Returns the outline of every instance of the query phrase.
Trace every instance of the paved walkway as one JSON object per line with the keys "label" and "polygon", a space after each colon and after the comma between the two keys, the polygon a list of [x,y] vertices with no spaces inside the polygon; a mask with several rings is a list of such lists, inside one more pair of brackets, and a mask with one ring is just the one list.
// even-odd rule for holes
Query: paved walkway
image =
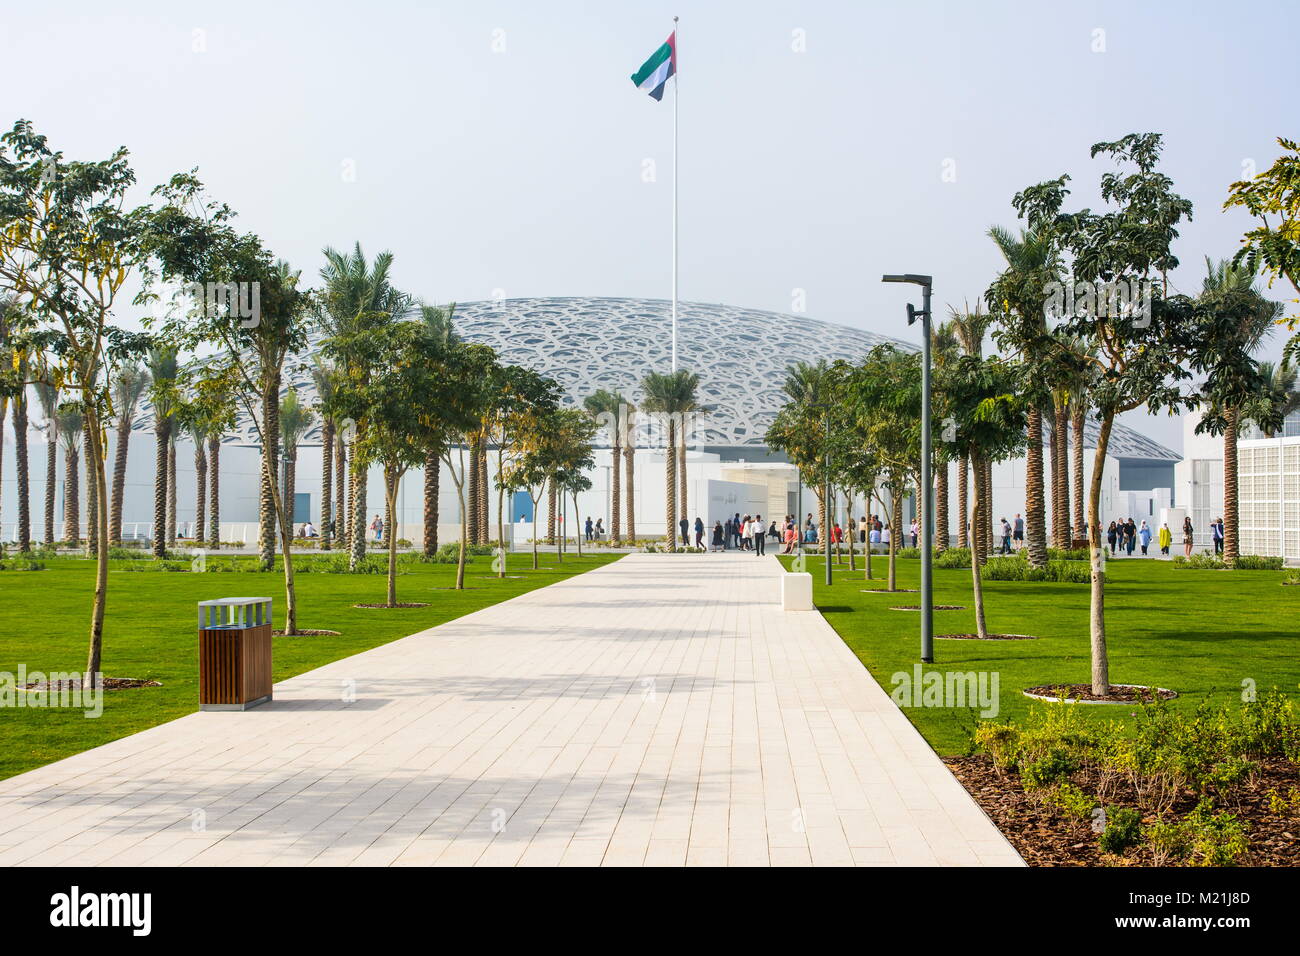
{"label": "paved walkway", "polygon": [[246,713],[196,713],[0,783],[0,864],[152,865],[515,865],[1020,864],[1019,857],[817,612],[781,612],[776,558],[730,555],[634,556],[278,684],[274,702]]}

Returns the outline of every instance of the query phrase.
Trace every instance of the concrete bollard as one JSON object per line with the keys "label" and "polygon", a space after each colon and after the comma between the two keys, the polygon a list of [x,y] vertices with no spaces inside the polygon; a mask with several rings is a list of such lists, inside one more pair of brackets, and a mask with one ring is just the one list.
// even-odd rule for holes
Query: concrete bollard
{"label": "concrete bollard", "polygon": [[781,598],[784,611],[807,611],[813,609],[812,588],[812,575],[808,573],[785,573],[781,579]]}

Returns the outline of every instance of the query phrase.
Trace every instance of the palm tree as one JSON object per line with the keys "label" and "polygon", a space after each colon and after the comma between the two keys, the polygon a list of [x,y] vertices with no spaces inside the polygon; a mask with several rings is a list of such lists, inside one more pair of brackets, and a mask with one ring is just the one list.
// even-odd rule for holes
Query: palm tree
{"label": "palm tree", "polygon": [[[1265,392],[1261,397],[1266,406],[1262,406],[1260,401],[1254,401],[1243,407],[1243,417],[1252,419],[1266,410],[1276,409],[1284,419],[1300,408],[1300,389],[1297,388],[1298,376],[1297,368],[1285,358],[1281,363],[1260,362],[1258,368],[1260,374],[1269,384]],[[1269,429],[1264,429],[1265,436],[1272,438],[1275,433]]]}
{"label": "palm tree", "polygon": [[[940,441],[935,450],[935,535],[934,548],[940,552],[948,548],[950,533],[949,500],[949,465],[951,457],[945,443]],[[932,353],[936,374],[941,380],[944,373],[957,359],[961,353],[960,343],[953,324],[950,320],[937,326],[932,333]],[[852,551],[850,551],[850,562],[852,571]]]}
{"label": "palm tree", "polygon": [[311,371],[322,416],[321,436],[322,444],[322,475],[320,529],[320,547],[324,552],[332,549],[331,511],[332,507],[332,487],[335,429],[335,419],[323,411],[335,394],[337,374],[333,368],[317,360]]}
{"label": "palm tree", "polygon": [[186,422],[186,429],[194,445],[194,461],[196,480],[195,519],[193,537],[195,546],[201,546],[204,538],[204,526],[207,509],[208,465],[206,450],[208,435],[206,424],[198,419]]}
{"label": "palm tree", "polygon": [[[1246,355],[1252,354],[1272,330],[1282,305],[1265,298],[1255,283],[1256,274],[1253,269],[1234,266],[1230,260],[1220,260],[1217,264],[1206,256],[1207,274],[1202,284],[1201,300],[1212,308],[1228,299],[1246,297],[1248,304],[1225,346]],[[1238,403],[1212,409],[1221,413],[1226,425],[1223,431],[1224,452],[1223,561],[1230,566],[1235,563],[1239,552],[1239,496],[1237,438],[1244,404]]]}
{"label": "palm tree", "polygon": [[283,481],[282,485],[283,519],[287,524],[286,533],[292,538],[295,518],[294,507],[296,488],[296,465],[298,448],[314,420],[314,415],[310,409],[299,401],[296,390],[291,388],[282,401],[279,411],[279,424],[283,449]]}
{"label": "palm tree", "polygon": [[[15,476],[17,489],[18,522],[16,535],[20,552],[27,552],[31,550],[30,491],[29,474],[28,441],[29,404],[25,383],[13,397],[13,410],[12,415],[15,440]],[[18,364],[19,377],[25,382],[28,372],[26,357],[20,357]]]}
{"label": "palm tree", "polygon": [[[221,433],[217,431],[208,433],[208,450],[207,455],[210,477],[209,502],[209,512],[207,518],[207,546],[214,551],[221,547],[220,534],[220,509],[219,494]],[[203,524],[203,516],[199,515],[200,531]]]}
{"label": "palm tree", "polygon": [[113,474],[109,537],[113,545],[120,546],[122,542],[122,522],[123,500],[129,443],[135,414],[141,399],[151,382],[148,370],[137,364],[127,364],[119,368],[112,387],[113,400],[117,411],[115,460]]}
{"label": "palm tree", "polygon": [[43,419],[45,423],[43,427],[46,438],[46,466],[44,512],[44,530],[43,539],[45,544],[52,547],[55,543],[54,526],[57,474],[58,424],[58,391],[56,387],[44,382],[37,382],[35,388]]}
{"label": "palm tree", "polygon": [[677,471],[679,462],[681,471],[681,493],[685,497],[685,445],[678,449],[677,437],[678,421],[684,421],[683,415],[696,409],[696,394],[699,376],[683,369],[668,374],[648,373],[641,384],[646,396],[642,408],[663,416],[667,425],[667,439],[665,456],[666,502],[666,539],[670,550],[676,551],[677,515],[685,516],[684,504],[679,508]]}
{"label": "palm tree", "polygon": [[[426,450],[423,472],[423,554],[431,559],[439,548],[438,533],[441,463],[441,457],[445,449],[440,445],[434,445]],[[454,316],[456,306],[454,302],[445,307],[434,306],[422,302],[417,305],[420,320],[424,322],[428,334],[438,348],[447,349],[461,340],[454,330]]]}
{"label": "palm tree", "polygon": [[[1019,236],[1000,226],[992,226],[988,233],[1005,258],[1006,267],[987,293],[990,305],[996,308],[1022,350],[1021,359],[1031,365],[1031,378],[1045,380],[1050,377],[1049,364],[1053,356],[1041,353],[1040,345],[1047,332],[1043,309],[1046,285],[1055,279],[1059,271],[1059,258],[1050,237],[1028,230],[1021,230]],[[1028,561],[1033,565],[1044,566],[1047,560],[1042,412],[1037,402],[1031,402],[1027,420],[1027,431],[1025,523]]]}
{"label": "palm tree", "polygon": [[[984,311],[982,305],[978,301],[973,311],[967,301],[962,312],[950,307],[949,311],[951,328],[963,355],[978,357],[982,355],[983,344],[993,317]],[[970,532],[973,526],[973,517],[969,511],[971,463],[965,455],[959,455],[956,460],[958,471],[958,547],[972,547]],[[987,507],[986,514],[991,514],[991,502],[985,502]],[[981,487],[981,482],[976,482],[976,488]]]}
{"label": "palm tree", "polygon": [[[798,428],[810,434],[820,434],[821,430],[817,424],[824,416],[824,405],[828,382],[829,366],[825,359],[815,363],[799,362],[787,367],[782,389],[789,401],[792,416],[799,424]],[[818,479],[813,485],[819,508],[818,527],[819,535],[826,531],[827,503],[824,499],[824,483]],[[820,471],[823,467],[824,458],[819,454],[815,460],[802,460],[794,462],[801,472],[813,469]],[[802,521],[802,516],[796,516],[798,521]],[[799,537],[802,542],[802,526]],[[788,455],[792,450],[786,449]]]}
{"label": "palm tree", "polygon": [[160,346],[150,350],[147,364],[151,382],[149,390],[154,415],[155,449],[153,554],[157,558],[165,557],[167,539],[169,456],[173,419],[177,404],[175,384],[179,369],[176,348],[168,346]]}
{"label": "palm tree", "polygon": [[[318,317],[329,334],[335,337],[344,337],[403,318],[413,309],[414,302],[410,296],[397,290],[390,281],[393,254],[386,251],[377,255],[372,263],[368,263],[360,245],[356,243],[352,253],[343,253],[328,247],[323,252],[326,262],[320,273],[324,285]],[[356,455],[349,480],[351,487],[351,513],[346,517],[350,527],[351,563],[354,568],[365,556],[365,535],[367,475],[365,467],[355,464]],[[345,355],[341,374],[363,386],[369,379],[369,359],[364,354]],[[364,439],[365,422],[357,422],[355,442]]]}
{"label": "palm tree", "polygon": [[[635,518],[635,477],[634,473],[635,455],[635,435],[634,424],[636,407],[628,402],[625,409],[626,423],[625,444],[623,449],[626,509],[626,529],[629,542],[636,542]],[[615,459],[612,465],[616,471],[619,463]]]}
{"label": "palm tree", "polygon": [[64,449],[65,461],[64,502],[64,528],[63,539],[76,547],[80,540],[79,495],[79,458],[83,439],[84,419],[81,411],[74,409],[58,412],[58,434]]}
{"label": "palm tree", "polygon": [[625,413],[627,402],[621,394],[605,389],[601,389],[585,398],[584,407],[598,422],[602,422],[608,429],[611,442],[611,455],[610,522],[610,541],[612,546],[621,546],[620,512],[621,508],[620,463],[622,452],[622,433],[626,426]]}

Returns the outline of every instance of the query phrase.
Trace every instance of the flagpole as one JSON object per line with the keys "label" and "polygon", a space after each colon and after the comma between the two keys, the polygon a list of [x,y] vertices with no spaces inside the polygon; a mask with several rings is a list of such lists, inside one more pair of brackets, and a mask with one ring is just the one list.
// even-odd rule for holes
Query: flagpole
{"label": "flagpole", "polygon": [[678,25],[678,17],[673,16],[674,27],[673,31],[674,45],[672,53],[674,61],[673,163],[672,258],[672,370],[675,374],[677,367],[678,283],[678,226],[677,203],[678,199],[677,176],[678,108],[679,88],[679,63],[677,59]]}

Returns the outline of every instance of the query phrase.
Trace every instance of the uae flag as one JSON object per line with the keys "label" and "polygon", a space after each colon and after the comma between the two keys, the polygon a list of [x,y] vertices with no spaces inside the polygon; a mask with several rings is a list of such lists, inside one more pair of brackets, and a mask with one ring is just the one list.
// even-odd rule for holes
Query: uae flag
{"label": "uae flag", "polygon": [[676,73],[675,31],[669,37],[640,68],[631,78],[635,85],[646,92],[658,102],[662,99],[667,80]]}

